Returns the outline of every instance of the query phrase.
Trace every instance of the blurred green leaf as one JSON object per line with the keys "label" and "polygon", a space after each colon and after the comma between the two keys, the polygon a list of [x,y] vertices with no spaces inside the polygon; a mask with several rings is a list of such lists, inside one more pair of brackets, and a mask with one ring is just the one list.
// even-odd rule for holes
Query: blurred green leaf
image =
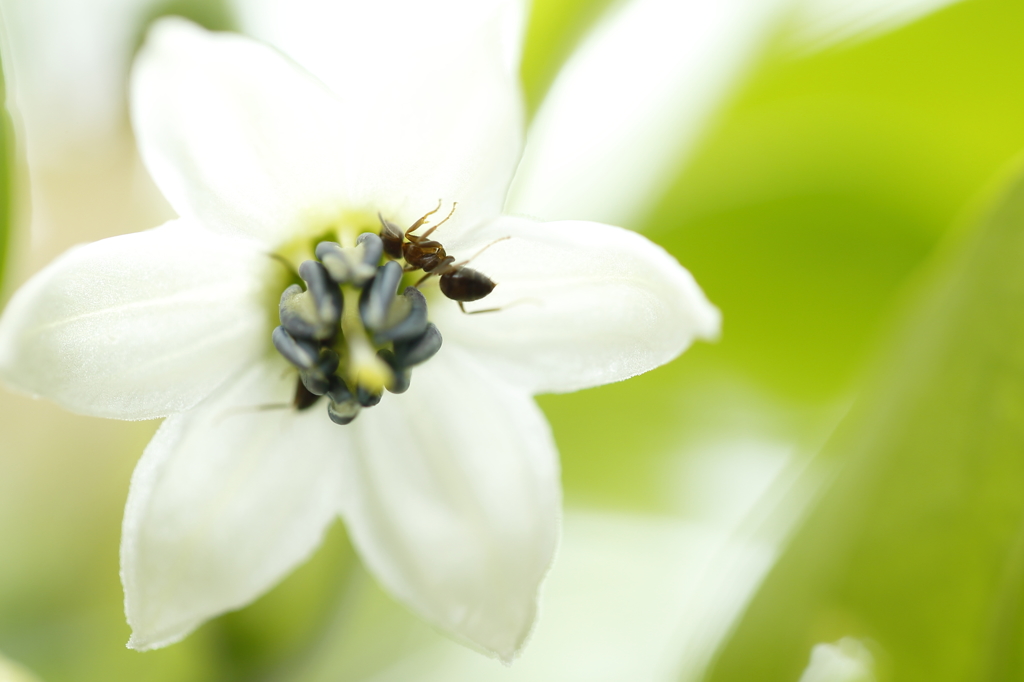
{"label": "blurred green leaf", "polygon": [[878,652],[879,680],[919,681],[1020,679],[1024,674],[1021,611],[1024,580],[1024,178],[1018,177],[964,244],[940,260],[876,366],[875,378],[823,453],[838,466],[837,475],[760,590],[708,678],[714,682],[798,681],[814,644],[852,636],[865,641]]}
{"label": "blurred green leaf", "polygon": [[139,31],[135,41],[135,47],[136,51],[143,45],[149,26],[160,17],[169,16],[179,16],[190,20],[212,31],[227,31],[236,30],[236,23],[234,13],[227,0],[164,0],[149,8],[138,24]]}
{"label": "blurred green leaf", "polygon": [[969,202],[1024,146],[1024,89],[1019,84],[1024,55],[1024,3],[1014,0],[962,3],[882,38],[801,58],[776,49],[761,59],[729,106],[714,121],[704,141],[644,230],[681,260],[724,314],[723,338],[708,355],[775,394],[796,402],[833,401],[855,382],[882,316],[908,277],[926,259]]}
{"label": "blurred green leaf", "polygon": [[225,0],[165,0],[165,2],[156,5],[149,12],[149,20],[144,25],[150,23],[158,17],[175,15],[187,18],[212,31],[229,31],[235,28],[234,15],[229,3]]}
{"label": "blurred green leaf", "polygon": [[[885,314],[911,275],[927,260],[963,208],[1024,146],[1024,89],[1016,86],[1024,59],[1024,2],[967,2],[876,40],[798,58],[776,52],[759,61],[724,112],[711,121],[708,136],[693,158],[680,160],[686,167],[645,227],[645,233],[680,259],[723,313],[723,334],[718,344],[698,344],[668,366],[629,381],[568,395],[542,396],[540,403],[551,420],[562,457],[566,501],[577,504],[663,512],[670,508],[654,491],[663,489],[669,457],[680,456],[691,443],[717,437],[751,437],[805,443],[813,452],[834,423],[832,407],[843,404],[859,376]],[[739,408],[729,385],[751,387],[759,401],[755,410]],[[754,412],[771,416],[773,423],[749,423]]]}
{"label": "blurred green leaf", "polygon": [[532,115],[537,109],[562,64],[588,30],[613,0],[548,0],[531,2],[531,6],[522,62],[520,70],[528,112]]}
{"label": "blurred green leaf", "polygon": [[[310,559],[263,596],[240,610],[228,613],[206,624],[198,633],[210,642],[220,665],[219,678],[222,682],[271,679],[298,679],[298,672],[324,644],[323,640],[333,634],[332,626],[338,617],[337,611],[343,607],[353,575],[359,573],[358,563],[343,525],[339,521],[326,532],[323,544]],[[338,645],[334,640],[328,645]]]}
{"label": "blurred green leaf", "polygon": [[9,234],[9,228],[12,214],[11,193],[11,170],[13,163],[13,137],[12,128],[6,107],[6,90],[2,64],[0,62],[0,286],[5,282],[3,278],[8,248]]}

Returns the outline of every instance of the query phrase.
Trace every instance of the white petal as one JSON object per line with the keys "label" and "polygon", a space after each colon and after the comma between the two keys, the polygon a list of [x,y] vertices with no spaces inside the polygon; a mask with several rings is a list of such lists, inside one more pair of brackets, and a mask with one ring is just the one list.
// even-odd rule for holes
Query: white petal
{"label": "white petal", "polygon": [[0,681],[5,682],[40,682],[39,678],[26,668],[5,657],[0,654]]}
{"label": "white petal", "polygon": [[340,458],[348,442],[345,431],[330,422],[321,404],[301,414],[289,409],[256,411],[256,406],[289,401],[294,380],[282,379],[284,366],[276,361],[259,364],[193,410],[168,418],[147,448],[134,473],[125,512],[121,554],[126,614],[133,631],[129,646],[140,650],[164,646],[180,639],[208,618],[251,602],[301,562],[318,546],[325,528],[338,513],[340,490]]}
{"label": "white petal", "polygon": [[[426,7],[418,0],[379,0],[373,3],[341,2],[334,0],[230,0],[234,14],[244,32],[274,45],[298,61],[304,67],[340,92],[359,82],[360,87],[385,93],[389,89],[386,83],[377,82],[375,74],[352,69],[351,58],[361,61],[365,55],[385,50],[389,53],[371,65],[373,69],[393,69],[395,76],[406,79],[408,73],[397,67],[404,60],[407,68],[422,69],[423,60],[436,59],[433,53],[424,54],[422,42],[428,40],[443,50],[446,43],[476,30],[496,16],[500,22],[499,45],[505,67],[509,73],[518,73],[526,15],[525,0],[435,0]],[[413,64],[409,58],[412,53],[420,57]],[[345,40],[338,40],[339,31],[345,31]]]}
{"label": "white petal", "polygon": [[[512,238],[495,244],[472,261],[472,266],[499,284],[486,299],[467,305],[468,310],[510,306],[497,312],[463,316],[455,305],[438,300],[432,304],[432,314],[447,343],[459,344],[482,359],[509,381],[534,393],[571,391],[624,379],[656,367],[676,357],[696,339],[713,339],[718,333],[720,316],[688,272],[662,248],[635,233],[607,225],[574,221],[539,223],[506,217],[475,235],[481,245],[508,235]],[[459,257],[471,256],[475,248],[467,248]]]}
{"label": "white petal", "polygon": [[855,0],[804,0],[798,3],[796,39],[805,42],[808,47],[820,49],[836,43],[854,39],[865,39],[886,31],[892,30],[953,4],[960,0]]}
{"label": "white petal", "polygon": [[636,227],[667,188],[697,140],[705,124],[775,26],[780,9],[789,5],[788,0],[631,0],[603,20],[565,64],[546,97],[529,132],[526,151],[510,191],[506,211],[546,220],[583,219]]}
{"label": "white petal", "polygon": [[[572,509],[566,510],[562,545],[544,589],[542,617],[524,655],[509,670],[441,638],[432,638],[416,649],[405,647],[372,682],[462,682],[694,682],[701,679],[706,665],[771,566],[775,553],[771,546],[708,525],[670,516]],[[401,633],[401,623],[391,627]]]}
{"label": "white petal", "polygon": [[493,378],[455,348],[445,348],[434,358],[414,371],[411,390],[400,396],[387,395],[379,406],[363,412],[354,423],[359,455],[352,468],[343,513],[352,538],[365,563],[387,589],[429,621],[509,662],[525,641],[535,619],[538,588],[552,560],[558,534],[560,491],[557,455],[544,417],[529,397]]}
{"label": "white petal", "polygon": [[353,174],[352,198],[361,209],[381,210],[397,222],[407,224],[435,206],[439,199],[460,204],[446,230],[450,232],[495,217],[500,211],[522,144],[522,118],[516,64],[522,25],[522,0],[379,0],[372,2],[330,2],[323,0],[243,0],[236,3],[243,29],[285,51],[330,86],[348,105],[347,120],[353,132],[349,161],[359,174]]}
{"label": "white petal", "polygon": [[274,50],[238,35],[210,33],[179,18],[157,21],[135,64],[132,79],[132,117],[143,159],[164,195],[181,215],[200,218],[208,227],[256,236],[273,246],[301,232],[318,232],[335,220],[344,206],[346,184],[344,135],[351,129],[340,103],[322,84]]}
{"label": "white petal", "polygon": [[13,297],[0,319],[0,376],[18,390],[54,400],[71,411],[97,416],[126,419],[150,419],[192,407],[266,348],[270,326],[262,291],[273,263],[253,241],[213,234],[177,220],[146,232],[115,237],[69,250],[30,280]]}

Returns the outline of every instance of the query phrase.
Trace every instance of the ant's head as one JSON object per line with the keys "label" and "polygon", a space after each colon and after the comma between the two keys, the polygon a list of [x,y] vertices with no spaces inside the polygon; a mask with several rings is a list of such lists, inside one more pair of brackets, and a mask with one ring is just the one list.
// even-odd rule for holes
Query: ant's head
{"label": "ant's head", "polygon": [[383,244],[383,249],[386,254],[392,258],[397,259],[402,258],[403,234],[402,230],[394,224],[384,219],[382,215],[378,212],[378,217],[381,223],[381,228],[380,237]]}

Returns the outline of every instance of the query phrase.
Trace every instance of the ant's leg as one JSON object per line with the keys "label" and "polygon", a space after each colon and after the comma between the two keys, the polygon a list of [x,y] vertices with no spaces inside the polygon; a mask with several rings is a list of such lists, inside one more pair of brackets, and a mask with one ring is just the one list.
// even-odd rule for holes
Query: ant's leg
{"label": "ant's leg", "polygon": [[460,309],[462,313],[469,315],[486,313],[493,312],[497,312],[504,309],[505,306],[502,307],[483,309],[471,311],[467,311],[464,307],[464,303],[460,301],[458,304]]}
{"label": "ant's leg", "polygon": [[464,307],[464,303],[460,301],[458,304],[462,313],[469,315],[502,311],[515,306],[527,303],[537,305],[543,305],[538,299],[521,299],[499,307],[467,311]]}
{"label": "ant's leg", "polygon": [[479,250],[476,254],[465,260],[454,265],[453,267],[458,268],[466,265],[476,258],[493,245],[502,241],[508,240],[512,236],[507,236],[496,239]]}
{"label": "ant's leg", "polygon": [[406,230],[405,235],[409,239],[410,234],[423,225],[430,216],[440,210],[443,201],[439,198],[439,202],[436,208],[425,214]]}
{"label": "ant's leg", "polygon": [[427,273],[416,282],[413,286],[417,288],[425,281],[433,275],[438,273],[434,272],[429,272],[431,273]]}
{"label": "ant's leg", "polygon": [[249,406],[243,406],[227,409],[218,415],[214,421],[214,425],[219,425],[229,417],[247,414],[284,409],[289,409],[294,406],[289,403],[271,403],[269,404],[261,404]]}
{"label": "ant's leg", "polygon": [[440,276],[448,272],[453,268],[454,258],[450,256],[447,256],[422,277],[422,278],[413,285],[417,287],[431,276],[436,275]]}

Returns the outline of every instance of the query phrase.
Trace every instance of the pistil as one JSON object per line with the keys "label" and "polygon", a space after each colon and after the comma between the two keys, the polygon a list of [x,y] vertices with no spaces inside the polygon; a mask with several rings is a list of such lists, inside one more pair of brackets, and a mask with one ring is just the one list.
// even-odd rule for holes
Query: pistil
{"label": "pistil", "polygon": [[348,349],[348,376],[354,385],[377,394],[394,382],[394,375],[390,367],[377,356],[377,350],[372,344],[363,324],[359,310],[360,291],[351,286],[343,287],[344,305],[341,321],[341,332]]}

